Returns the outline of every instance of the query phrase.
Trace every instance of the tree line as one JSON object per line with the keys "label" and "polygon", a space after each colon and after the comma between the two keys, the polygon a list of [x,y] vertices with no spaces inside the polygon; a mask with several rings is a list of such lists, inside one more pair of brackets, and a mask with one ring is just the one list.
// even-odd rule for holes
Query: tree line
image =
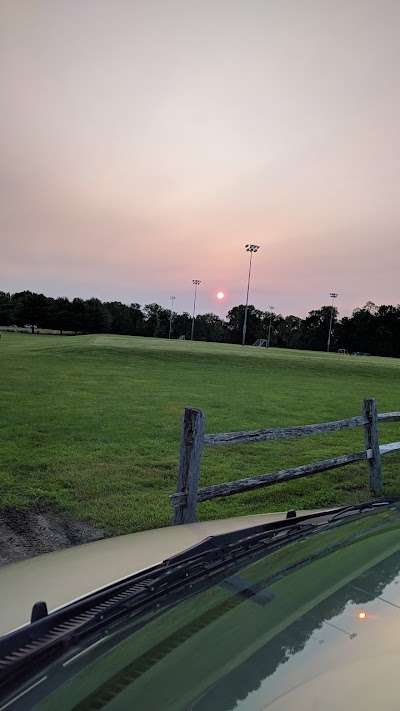
{"label": "tree line", "polygon": [[[188,313],[173,313],[156,303],[141,305],[137,303],[125,304],[118,301],[103,302],[96,298],[84,299],[79,298],[69,299],[65,297],[54,298],[29,291],[19,292],[12,294],[0,291],[0,326],[21,326],[29,324],[33,330],[50,329],[65,333],[107,333],[168,338],[170,331],[173,338],[183,336],[187,339],[191,337],[192,316]],[[363,307],[354,310],[351,317],[339,318],[339,311],[333,307],[332,321],[331,350],[345,349],[350,352],[359,351],[382,356],[400,357],[400,306],[384,305],[378,306],[368,301]],[[276,347],[322,351],[326,350],[332,307],[328,305],[312,311],[304,319],[293,315],[285,316],[257,309],[250,304],[248,310],[246,343],[252,344],[258,339],[270,339],[270,345]],[[232,343],[241,343],[245,307],[242,303],[229,311],[225,320],[212,313],[200,314],[195,318],[194,331],[195,340]]]}

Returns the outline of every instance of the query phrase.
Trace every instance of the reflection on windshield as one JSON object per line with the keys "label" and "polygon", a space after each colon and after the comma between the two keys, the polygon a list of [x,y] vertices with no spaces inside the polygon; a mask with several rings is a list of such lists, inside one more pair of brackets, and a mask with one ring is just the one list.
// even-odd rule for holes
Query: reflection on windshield
{"label": "reflection on windshield", "polygon": [[[327,598],[284,630],[237,669],[223,677],[218,683],[191,706],[191,711],[231,711],[238,708],[242,710],[259,709],[254,693],[269,677],[273,676],[279,667],[286,664],[290,658],[302,652],[309,641],[316,646],[310,650],[312,657],[321,653],[320,645],[329,643],[334,635],[333,630],[350,638],[359,631],[354,616],[350,611],[352,607],[360,608],[382,596],[386,588],[394,581],[397,586],[400,568],[400,552],[396,553],[382,561]],[[268,703],[269,691],[265,688],[262,697],[263,705]],[[399,597],[394,598],[400,603]],[[400,608],[398,614],[400,620]]]}

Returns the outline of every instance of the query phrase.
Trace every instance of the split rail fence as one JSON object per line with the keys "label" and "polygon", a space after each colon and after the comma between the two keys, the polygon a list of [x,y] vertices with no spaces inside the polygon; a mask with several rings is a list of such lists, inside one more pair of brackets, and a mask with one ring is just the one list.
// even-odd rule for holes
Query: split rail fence
{"label": "split rail fence", "polygon": [[[228,496],[269,486],[341,467],[357,461],[366,460],[368,472],[370,490],[375,495],[379,495],[382,487],[382,475],[381,456],[400,449],[400,442],[379,445],[378,432],[378,424],[389,422],[400,422],[400,411],[378,414],[376,399],[365,399],[363,402],[362,415],[327,423],[280,428],[213,434],[205,434],[205,413],[200,409],[185,408],[182,427],[177,492],[170,496],[174,508],[173,525],[191,523],[195,521],[197,503],[219,497]],[[337,456],[327,460],[262,475],[199,488],[200,469],[203,447],[208,446],[246,443],[297,438],[364,426],[364,451]]]}

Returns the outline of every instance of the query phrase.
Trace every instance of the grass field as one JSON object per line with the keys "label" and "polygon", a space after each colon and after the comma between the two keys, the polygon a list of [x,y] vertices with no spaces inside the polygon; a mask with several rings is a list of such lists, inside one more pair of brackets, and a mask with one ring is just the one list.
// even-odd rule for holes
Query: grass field
{"label": "grass field", "polygon": [[[206,432],[216,432],[321,422],[361,414],[362,398],[377,397],[379,412],[400,410],[400,360],[377,358],[350,358],[331,354],[149,339],[106,335],[69,338],[7,333],[0,340],[1,371],[0,446],[0,508],[20,509],[43,503],[66,511],[114,534],[167,525],[171,522],[172,510],[168,496],[175,491],[181,421],[184,406],[200,407],[206,411]],[[362,427],[347,431],[289,441],[205,449],[200,484],[206,485],[316,461],[363,448]],[[366,464],[360,464],[263,490],[198,505],[198,519],[224,517],[292,508],[305,508],[358,501],[369,497]],[[400,457],[394,453],[383,458],[384,493],[400,493]],[[381,425],[380,443],[400,440],[399,424]]]}

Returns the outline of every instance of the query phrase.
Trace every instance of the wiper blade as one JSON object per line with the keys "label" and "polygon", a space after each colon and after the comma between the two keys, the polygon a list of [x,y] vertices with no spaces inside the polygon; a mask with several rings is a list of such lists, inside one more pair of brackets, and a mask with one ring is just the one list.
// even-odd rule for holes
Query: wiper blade
{"label": "wiper blade", "polygon": [[313,526],[319,522],[327,524],[356,513],[364,513],[400,502],[400,497],[385,497],[351,505],[298,516],[296,511],[292,510],[287,513],[286,519],[275,521],[222,534],[211,536],[169,559],[166,564],[189,561],[199,554],[208,552],[212,557],[213,551],[238,542],[242,543],[247,539],[251,546],[255,544],[258,538],[265,541],[267,533],[271,539],[277,534],[294,528],[298,529],[299,525],[305,526],[307,524]]}
{"label": "wiper blade", "polygon": [[218,552],[224,551],[227,546],[233,546],[236,544],[244,545],[245,541],[252,547],[256,545],[259,540],[264,542],[264,548],[268,541],[272,542],[276,537],[284,532],[289,537],[295,530],[298,531],[301,525],[303,532],[308,528],[313,528],[313,524],[307,523],[309,520],[319,516],[326,516],[326,511],[320,514],[310,514],[299,517],[295,517],[284,520],[273,521],[268,523],[207,537],[204,540],[180,553],[173,556],[165,562],[168,565],[187,562],[195,559],[197,555],[204,554],[208,554],[211,558]]}
{"label": "wiper blade", "polygon": [[352,515],[366,513],[400,503],[400,497],[385,497],[348,506],[335,511],[329,520],[330,524]]}

